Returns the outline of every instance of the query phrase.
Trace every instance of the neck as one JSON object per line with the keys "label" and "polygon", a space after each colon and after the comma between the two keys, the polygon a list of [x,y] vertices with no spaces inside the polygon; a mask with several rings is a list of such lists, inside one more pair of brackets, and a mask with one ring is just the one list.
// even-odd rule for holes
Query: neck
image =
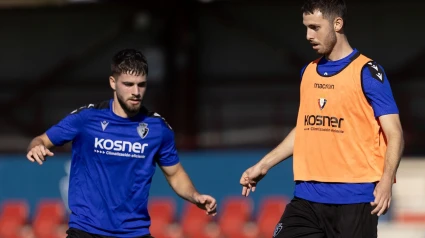
{"label": "neck", "polygon": [[340,35],[337,40],[337,42],[334,47],[330,54],[325,55],[326,59],[331,60],[329,61],[334,61],[342,59],[346,57],[353,52],[353,48],[350,45],[345,35]]}
{"label": "neck", "polygon": [[114,95],[114,101],[113,99],[112,109],[113,113],[120,117],[125,118],[129,118],[134,116],[138,113],[130,113],[123,109],[118,100],[116,95]]}

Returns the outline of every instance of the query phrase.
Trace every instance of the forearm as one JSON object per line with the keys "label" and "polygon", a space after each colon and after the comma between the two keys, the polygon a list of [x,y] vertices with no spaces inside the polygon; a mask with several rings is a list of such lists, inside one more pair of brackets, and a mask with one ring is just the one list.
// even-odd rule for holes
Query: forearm
{"label": "forearm", "polygon": [[393,135],[387,136],[387,142],[388,140],[386,155],[384,168],[383,175],[383,179],[388,179],[393,180],[395,177],[400,162],[404,147],[404,141],[402,133],[401,132]]}
{"label": "forearm", "polygon": [[199,194],[195,188],[192,182],[186,172],[182,169],[181,170],[172,175],[167,177],[168,182],[174,191],[182,198],[190,202],[195,203],[194,197]]}
{"label": "forearm", "polygon": [[30,143],[27,149],[27,153],[28,152],[33,148],[36,146],[42,145],[43,146],[48,149],[50,149],[54,146],[46,134],[45,133],[41,135],[34,138]]}
{"label": "forearm", "polygon": [[41,145],[46,146],[42,139],[39,137],[35,137],[30,143],[27,149],[27,153],[29,151],[36,146]]}
{"label": "forearm", "polygon": [[260,160],[258,163],[261,167],[266,172],[273,167],[286,159],[292,155],[293,153],[295,137],[295,129],[294,127],[291,131],[283,141],[275,148]]}

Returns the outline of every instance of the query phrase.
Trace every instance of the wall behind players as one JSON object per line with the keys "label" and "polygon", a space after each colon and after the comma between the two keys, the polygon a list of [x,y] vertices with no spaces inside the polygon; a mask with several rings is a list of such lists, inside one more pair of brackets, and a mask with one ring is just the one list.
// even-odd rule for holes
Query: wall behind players
{"label": "wall behind players", "polygon": [[[0,203],[7,199],[23,199],[27,200],[33,213],[36,205],[41,199],[52,198],[62,199],[66,205],[70,154],[62,154],[49,158],[47,162],[40,166],[27,160],[24,154],[20,155],[0,155]],[[254,151],[225,151],[186,152],[180,154],[181,161],[197,188],[203,193],[210,194],[217,198],[219,205],[226,196],[241,196],[241,187],[239,183],[240,176],[245,169],[254,164],[268,152],[264,150],[256,150]],[[284,195],[291,199],[293,193],[292,168],[292,160],[290,159],[273,168],[260,184],[256,192],[250,195],[257,207],[265,196],[276,195]],[[175,198],[177,205],[177,211],[180,212],[184,201],[175,194],[167,183],[159,168],[157,168],[151,188],[151,197],[160,196],[169,196]]]}

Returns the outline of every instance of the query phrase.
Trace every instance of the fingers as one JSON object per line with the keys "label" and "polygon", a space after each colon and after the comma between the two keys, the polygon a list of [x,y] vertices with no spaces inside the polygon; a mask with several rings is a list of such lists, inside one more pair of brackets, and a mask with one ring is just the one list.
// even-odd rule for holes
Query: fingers
{"label": "fingers", "polygon": [[249,189],[245,186],[243,186],[242,189],[242,196],[247,196],[248,190]]}
{"label": "fingers", "polygon": [[206,208],[207,212],[208,215],[212,215],[214,216],[216,215],[216,211],[217,205],[216,200],[214,198],[210,198],[211,200],[207,202]]}
{"label": "fingers", "polygon": [[380,216],[386,213],[389,207],[390,201],[390,199],[384,199],[378,198],[373,202],[371,204],[372,206],[376,206],[375,207],[371,213],[372,214],[377,214],[377,216]]}
{"label": "fingers", "polygon": [[256,188],[255,184],[248,184],[247,186],[243,186],[242,191],[242,196],[249,197],[247,196],[251,193],[249,192],[253,192],[257,189]]}
{"label": "fingers", "polygon": [[249,180],[249,176],[247,171],[245,171],[242,175],[240,179],[240,184],[242,185],[246,185]]}
{"label": "fingers", "polygon": [[380,216],[386,213],[388,207],[388,203],[387,200],[384,199],[380,201],[372,212],[372,214],[377,214],[377,216]]}
{"label": "fingers", "polygon": [[44,160],[44,157],[41,152],[39,148],[37,151],[33,151],[33,158],[37,161],[35,162],[39,163],[41,166]]}
{"label": "fingers", "polygon": [[43,156],[46,155],[46,149],[48,149],[43,146],[39,146],[41,147],[39,148],[41,153]]}
{"label": "fingers", "polygon": [[35,162],[34,158],[32,158],[32,151],[29,151],[27,154],[27,159],[32,162]]}
{"label": "fingers", "polygon": [[206,210],[206,214],[209,215],[215,216],[217,212],[216,209],[217,209],[217,205],[216,200],[212,197],[208,195],[201,195],[198,200],[198,207],[204,209],[202,210]]}
{"label": "fingers", "polygon": [[46,151],[46,155],[49,156],[53,156],[54,154],[54,153],[50,151],[50,150],[46,148],[45,151]]}
{"label": "fingers", "polygon": [[387,210],[388,205],[388,201],[386,200],[385,199],[382,203],[381,209],[379,211],[377,215],[380,216],[384,214],[385,214],[385,213]]}
{"label": "fingers", "polygon": [[39,145],[40,146],[36,146],[30,150],[27,154],[27,159],[32,162],[38,162],[41,166],[46,159],[44,158],[47,156],[53,156],[53,153],[49,150],[43,146]]}

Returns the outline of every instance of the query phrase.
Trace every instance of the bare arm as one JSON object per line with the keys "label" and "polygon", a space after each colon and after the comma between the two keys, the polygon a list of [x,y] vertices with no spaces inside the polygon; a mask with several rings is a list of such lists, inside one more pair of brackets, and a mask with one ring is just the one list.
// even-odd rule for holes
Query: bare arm
{"label": "bare arm", "polygon": [[189,177],[180,163],[175,164],[177,165],[169,166],[161,166],[161,168],[168,182],[174,191],[182,198],[193,203],[199,202],[195,198],[200,195],[199,194]]}
{"label": "bare arm", "polygon": [[198,193],[189,177],[180,163],[175,164],[177,165],[169,166],[160,166],[168,182],[174,191],[182,198],[194,204],[200,208],[206,210],[206,214],[215,216],[217,212],[216,207],[217,209],[217,204],[215,198],[208,195],[202,195]]}
{"label": "bare arm", "polygon": [[33,148],[37,146],[41,145],[48,149],[52,148],[54,146],[52,142],[50,140],[46,134],[47,133],[43,133],[43,134],[34,138],[30,143],[27,149],[27,153],[28,152]]}
{"label": "bare arm", "polygon": [[398,114],[389,114],[379,117],[379,118],[383,131],[387,139],[387,149],[385,157],[385,162],[383,174],[380,181],[376,185],[373,195],[375,196],[375,200],[370,204],[375,207],[371,214],[376,214],[379,216],[386,213],[391,204],[392,188],[394,180],[401,158],[404,147],[404,142],[402,129],[400,121]]}
{"label": "bare arm", "polygon": [[260,166],[263,173],[264,174],[273,167],[283,161],[289,157],[293,154],[295,135],[295,128],[293,128],[283,141],[275,148],[265,156],[258,162],[259,167]]}
{"label": "bare arm", "polygon": [[387,179],[392,180],[394,179],[400,162],[404,147],[404,142],[403,133],[400,121],[398,114],[391,114],[389,115],[384,115],[379,118],[383,131],[387,139],[387,148],[385,162],[384,170],[383,174],[382,179]]}
{"label": "bare arm", "polygon": [[293,153],[295,137],[295,128],[293,128],[283,141],[279,145],[266,155],[258,162],[253,166],[247,169],[242,175],[240,179],[240,184],[243,186],[242,191],[242,196],[249,196],[250,191],[254,192],[256,188],[257,184],[268,172],[271,168],[283,161],[292,155]]}

